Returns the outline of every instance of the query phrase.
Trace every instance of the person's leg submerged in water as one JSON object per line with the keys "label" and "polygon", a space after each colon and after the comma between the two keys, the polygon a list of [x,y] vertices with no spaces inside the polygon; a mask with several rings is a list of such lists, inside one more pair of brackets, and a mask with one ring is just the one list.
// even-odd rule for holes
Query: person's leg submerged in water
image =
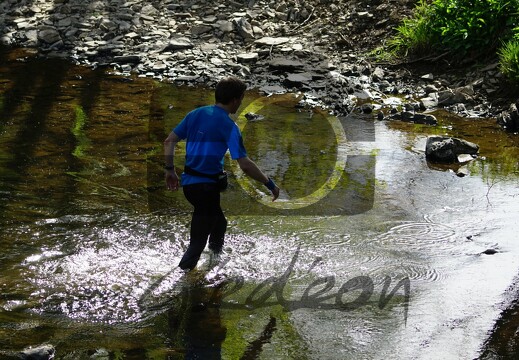
{"label": "person's leg submerged in water", "polygon": [[190,229],[190,243],[179,264],[179,267],[184,270],[190,270],[195,267],[206,245],[209,237],[209,248],[215,253],[220,253],[222,249],[227,225],[227,221],[220,206],[220,193],[216,185],[217,184],[203,183],[184,186],[183,189],[185,197],[194,207]]}

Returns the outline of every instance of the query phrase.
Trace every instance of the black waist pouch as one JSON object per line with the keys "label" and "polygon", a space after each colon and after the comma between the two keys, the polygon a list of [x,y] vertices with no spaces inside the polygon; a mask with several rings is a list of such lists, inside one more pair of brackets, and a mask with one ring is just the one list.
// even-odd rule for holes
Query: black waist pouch
{"label": "black waist pouch", "polygon": [[227,189],[228,185],[228,177],[226,172],[222,171],[221,173],[213,174],[209,174],[201,173],[187,166],[184,167],[184,172],[189,175],[204,177],[212,179],[216,181],[218,188],[221,192]]}

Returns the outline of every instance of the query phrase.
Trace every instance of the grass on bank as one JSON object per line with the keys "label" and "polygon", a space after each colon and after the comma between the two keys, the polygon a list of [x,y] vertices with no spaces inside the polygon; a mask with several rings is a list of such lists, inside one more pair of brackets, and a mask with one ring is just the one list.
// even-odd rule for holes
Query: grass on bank
{"label": "grass on bank", "polygon": [[502,72],[512,80],[519,82],[519,0],[420,0],[416,7],[412,17],[404,20],[396,29],[397,35],[389,41],[387,49],[392,57],[405,57],[416,58],[444,54],[454,61],[459,63],[469,60],[475,60],[480,57],[498,55]]}

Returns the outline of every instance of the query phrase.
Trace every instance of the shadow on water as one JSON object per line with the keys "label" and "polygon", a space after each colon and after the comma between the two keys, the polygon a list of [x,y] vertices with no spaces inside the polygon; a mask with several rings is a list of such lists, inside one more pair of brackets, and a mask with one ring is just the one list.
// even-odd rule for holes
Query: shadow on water
{"label": "shadow on water", "polygon": [[[220,307],[222,299],[225,294],[225,282],[215,285],[205,284],[193,279],[184,282],[180,293],[170,299],[168,306],[163,314],[156,316],[154,323],[165,323],[164,342],[166,347],[165,351],[169,360],[194,360],[198,359],[211,360],[219,360],[229,358],[224,355],[223,344],[227,337],[227,328],[222,319]],[[249,340],[241,355],[232,358],[243,360],[255,360],[260,358],[264,345],[269,343],[276,330],[277,319],[272,315],[267,323],[256,339]],[[111,353],[111,356],[122,356],[126,359],[145,359],[147,352],[145,348],[128,349]]]}
{"label": "shadow on water", "polygon": [[[178,304],[172,304],[167,313],[170,332],[168,344],[171,349],[182,349],[183,354],[178,358],[189,360],[201,359],[216,360],[222,359],[222,345],[227,335],[227,329],[222,322],[220,307],[225,291],[225,283],[210,286],[198,283],[188,285],[186,283],[177,299]],[[239,360],[254,360],[259,358],[263,345],[268,344],[276,330],[276,318],[271,316],[269,321],[256,339],[250,340]]]}
{"label": "shadow on water", "polygon": [[46,123],[50,110],[60,93],[60,87],[69,67],[66,63],[56,60],[50,60],[44,63],[32,59],[28,59],[22,69],[13,76],[13,85],[4,95],[3,106],[0,113],[0,118],[6,121],[12,117],[15,111],[21,104],[28,105],[25,116],[18,119],[22,122],[15,138],[11,143],[9,151],[14,155],[13,159],[6,164],[8,168],[17,170],[19,176],[17,181],[21,181],[30,167],[34,165],[34,145],[45,132]]}

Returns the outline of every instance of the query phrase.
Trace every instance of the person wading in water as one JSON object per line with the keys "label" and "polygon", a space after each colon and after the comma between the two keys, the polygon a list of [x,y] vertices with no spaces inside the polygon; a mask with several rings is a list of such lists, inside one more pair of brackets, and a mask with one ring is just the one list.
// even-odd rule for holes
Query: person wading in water
{"label": "person wading in water", "polygon": [[227,225],[227,221],[220,205],[220,191],[226,187],[226,176],[223,170],[224,158],[225,153],[229,150],[232,159],[237,161],[240,168],[248,176],[264,184],[272,192],[272,202],[278,198],[280,190],[273,180],[263,173],[258,167],[247,155],[239,128],[229,115],[236,113],[240,106],[244,97],[246,86],[244,82],[234,77],[228,77],[219,81],[215,90],[215,105],[201,107],[191,111],[185,117],[172,131],[164,142],[166,179],[167,190],[178,190],[180,183],[173,164],[176,144],[186,138],[186,154],[184,171],[181,176],[181,181],[185,197],[194,207],[190,229],[190,243],[179,264],[180,269],[190,270],[196,267],[198,261],[208,241],[210,250],[217,255],[222,252]]}

